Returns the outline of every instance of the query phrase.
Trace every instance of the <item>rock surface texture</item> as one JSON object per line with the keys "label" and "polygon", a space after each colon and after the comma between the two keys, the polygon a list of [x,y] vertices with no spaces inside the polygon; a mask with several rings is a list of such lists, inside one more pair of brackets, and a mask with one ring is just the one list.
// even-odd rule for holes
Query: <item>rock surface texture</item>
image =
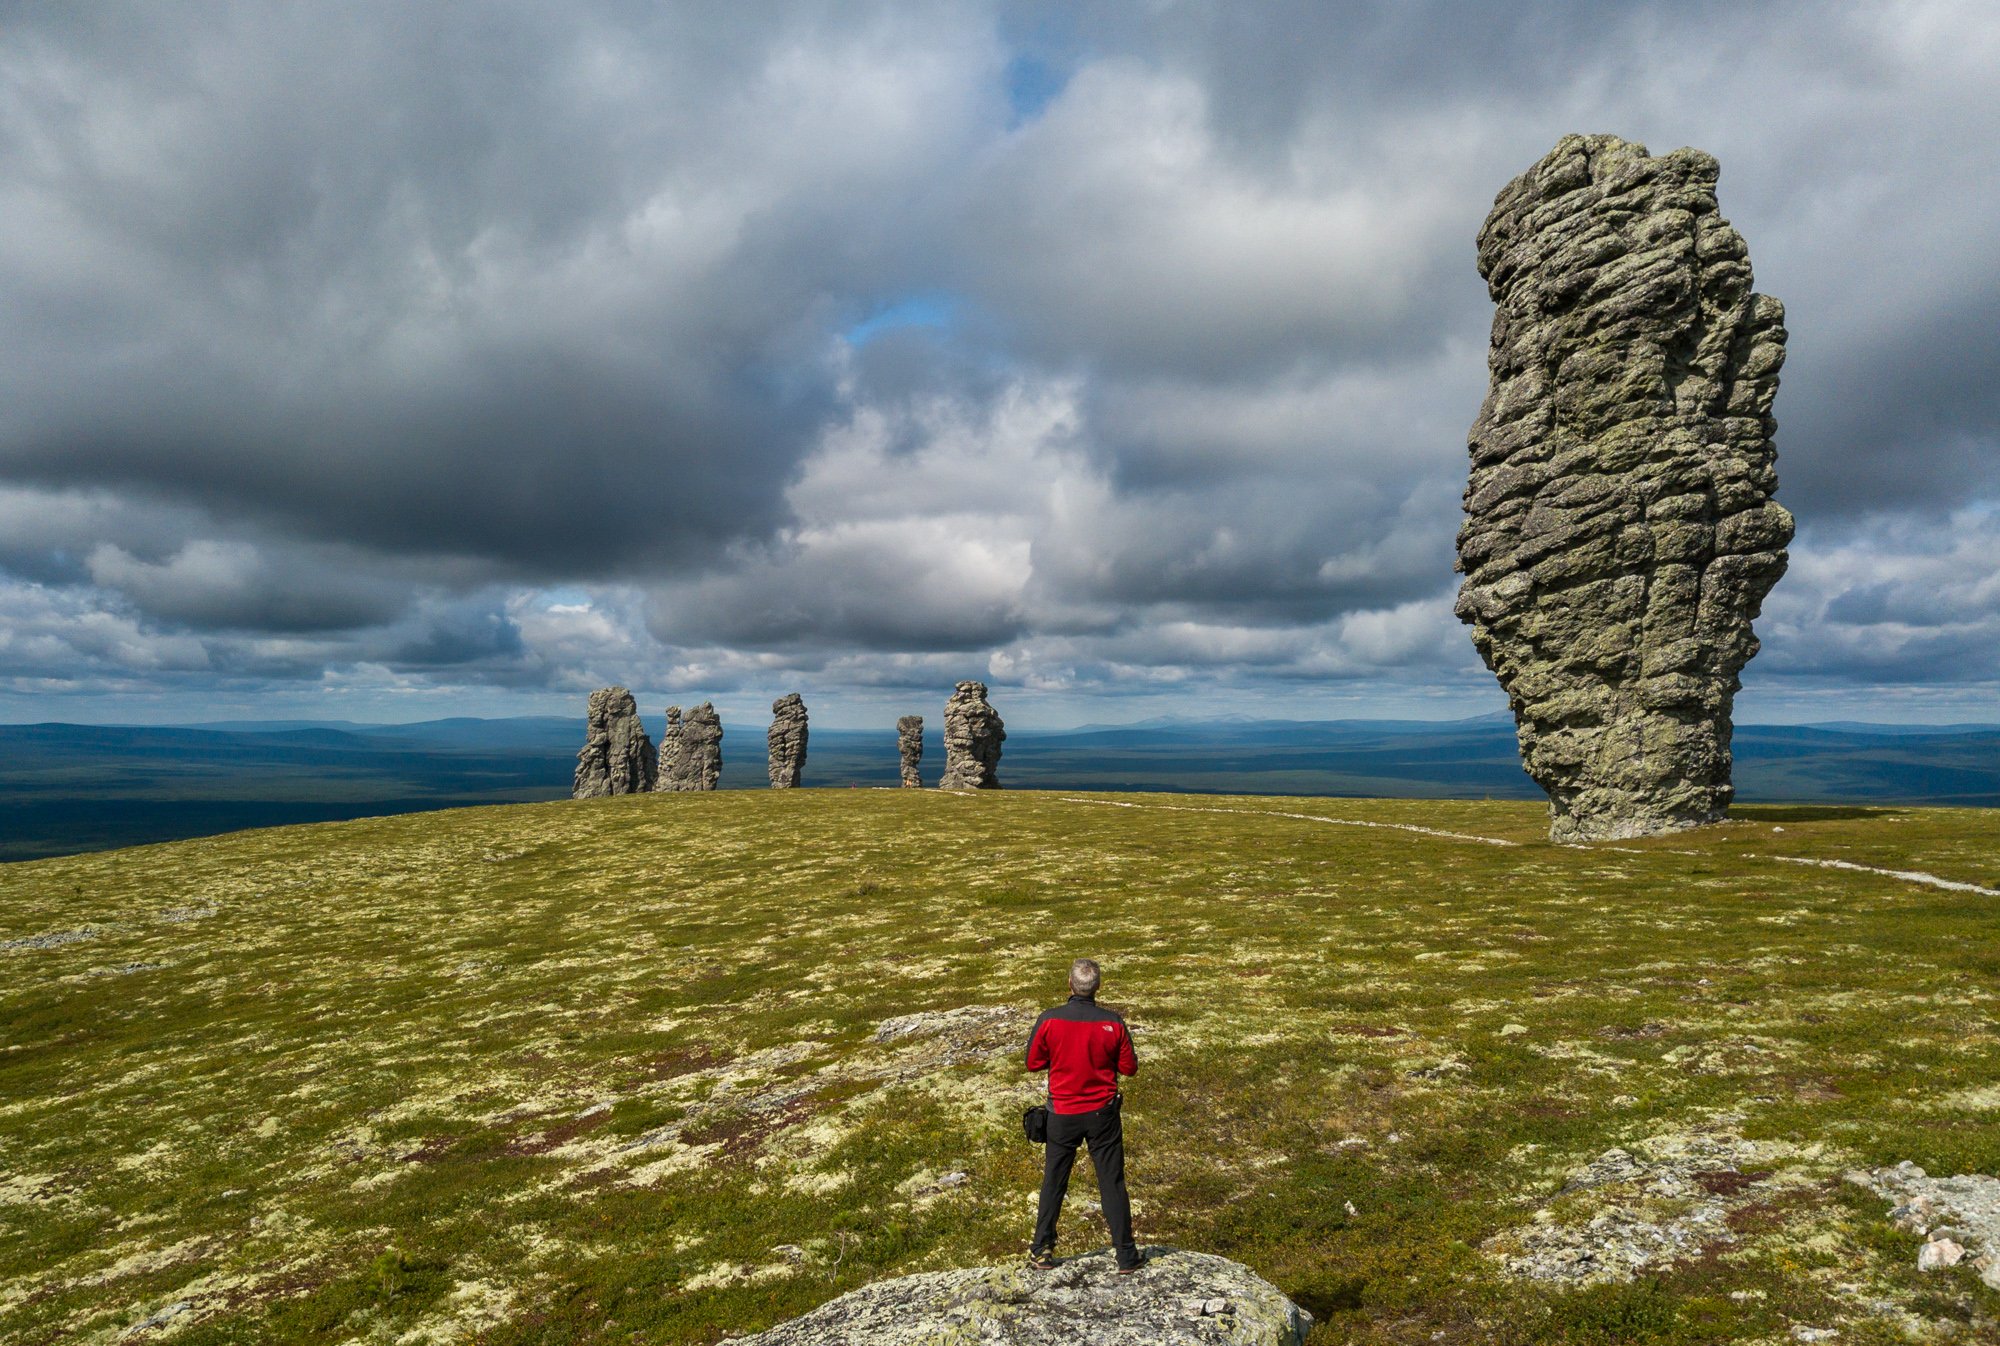
{"label": "rock surface texture", "polygon": [[1718,821],[1731,798],[1731,708],[1740,670],[1759,648],[1750,625],[1786,566],[1793,519],[1771,498],[1776,487],[1773,404],[1785,350],[1782,304],[1754,292],[1745,241],[1718,213],[1716,160],[1691,148],[1653,158],[1644,147],[1608,136],[1569,136],[1500,193],[1479,237],[1479,270],[1496,305],[1489,355],[1490,389],[1470,435],[1471,472],[1458,546],[1459,616],[1511,700],[1525,769],[1550,795],[1553,840],[1623,839]]}
{"label": "rock surface texture", "polygon": [[987,684],[975,681],[961,681],[946,704],[944,718],[945,769],[940,789],[982,789],[999,788],[997,769],[1005,734],[1003,721],[988,702]]}
{"label": "rock surface texture", "polygon": [[661,792],[674,791],[683,788],[679,783],[685,772],[684,729],[681,707],[669,706],[666,710],[666,726],[660,746],[655,789]]}
{"label": "rock surface texture", "polygon": [[573,798],[591,798],[650,791],[654,788],[657,766],[655,748],[643,729],[634,696],[624,687],[608,687],[591,693],[587,702],[586,743],[579,753],[573,780]]}
{"label": "rock surface texture", "polygon": [[901,783],[902,788],[921,788],[920,764],[923,750],[923,717],[915,715],[909,715],[898,718],[897,727]]}
{"label": "rock surface texture", "polygon": [[1797,1147],[1778,1141],[1753,1141],[1725,1131],[1667,1132],[1606,1151],[1574,1171],[1528,1224],[1490,1236],[1481,1246],[1513,1275],[1532,1280],[1574,1283],[1619,1282],[1738,1241],[1734,1218],[1745,1208],[1810,1190],[1822,1176],[1795,1163]]}
{"label": "rock surface texture", "polygon": [[722,762],[720,745],[723,737],[723,729],[718,715],[711,703],[705,702],[688,711],[683,724],[682,750],[684,790],[711,791],[717,788]]}
{"label": "rock surface texture", "polygon": [[774,701],[772,708],[774,719],[767,733],[769,782],[773,790],[800,786],[807,753],[808,733],[807,709],[800,695],[792,692]]}
{"label": "rock surface texture", "polygon": [[1867,1188],[1891,1203],[1890,1218],[1898,1227],[1924,1240],[1916,1249],[1916,1261],[1921,1271],[1951,1267],[1968,1258],[1987,1286],[2000,1290],[2000,1178],[1981,1174],[1965,1174],[1935,1179],[1909,1160],[1897,1165],[1846,1174],[1848,1181]]}
{"label": "rock surface texture", "polygon": [[711,703],[705,702],[684,713],[679,706],[667,708],[668,722],[657,789],[666,792],[715,790],[721,768],[720,745],[723,733],[719,718]]}
{"label": "rock surface texture", "polygon": [[745,1346],[899,1346],[947,1342],[1004,1342],[1019,1346],[1287,1346],[1303,1343],[1311,1318],[1275,1288],[1241,1265],[1216,1256],[1155,1247],[1145,1268],[1135,1276],[1118,1276],[1109,1252],[1065,1260],[1054,1271],[1036,1272],[1016,1267],[993,1267],[919,1274],[865,1286],[745,1341]]}

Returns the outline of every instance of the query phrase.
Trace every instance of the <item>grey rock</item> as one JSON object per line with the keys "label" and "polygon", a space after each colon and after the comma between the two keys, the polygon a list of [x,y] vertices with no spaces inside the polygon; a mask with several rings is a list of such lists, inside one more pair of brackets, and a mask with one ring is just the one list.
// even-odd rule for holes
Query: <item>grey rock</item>
{"label": "grey rock", "polygon": [[886,1020],[878,1025],[873,1040],[879,1044],[940,1035],[973,1033],[996,1024],[1029,1023],[1034,1018],[1015,1006],[975,1004],[945,1010],[923,1011]]}
{"label": "grey rock", "polygon": [[1929,1271],[1955,1266],[1963,1259],[1966,1250],[1962,1245],[1948,1238],[1929,1240],[1919,1249],[1918,1266],[1920,1270]]}
{"label": "grey rock", "polygon": [[157,1312],[127,1328],[123,1335],[127,1339],[147,1333],[166,1325],[182,1315],[191,1312],[195,1306],[189,1301],[178,1301],[169,1304]]}
{"label": "grey rock", "polygon": [[666,726],[660,746],[655,790],[669,792],[683,788],[679,783],[685,776],[685,760],[684,727],[681,707],[671,706],[666,708]]}
{"label": "grey rock", "polygon": [[1651,157],[1643,146],[1604,136],[1569,136],[1500,193],[1479,237],[1479,270],[1496,305],[1489,354],[1490,389],[1469,437],[1471,470],[1458,546],[1458,615],[1510,698],[1525,769],[1551,796],[1551,838],[1566,841],[1646,836],[1720,820],[1731,798],[1731,711],[1741,669],[1759,648],[1751,628],[1765,596],[1785,570],[1793,519],[1772,497],[1776,487],[1773,406],[1786,343],[1781,303],[1753,292],[1747,245],[1717,211],[1717,161],[1696,149]]}
{"label": "grey rock", "polygon": [[586,743],[579,753],[573,780],[573,797],[578,799],[647,792],[655,787],[657,762],[654,746],[643,730],[634,696],[624,687],[608,687],[591,693],[587,701]]}
{"label": "grey rock", "polygon": [[898,718],[897,725],[901,788],[921,788],[920,764],[923,751],[923,718],[918,715],[908,715]]}
{"label": "grey rock", "polygon": [[1005,734],[1003,721],[987,701],[988,686],[978,681],[961,681],[946,704],[944,716],[945,772],[938,788],[952,790],[999,788],[997,769]]}
{"label": "grey rock", "polygon": [[8,951],[52,948],[95,938],[101,933],[95,926],[75,930],[51,932],[0,941],[0,952]]}
{"label": "grey rock", "polygon": [[1054,1271],[1036,1272],[1020,1267],[989,1267],[917,1274],[865,1286],[747,1340],[758,1346],[917,1346],[922,1343],[999,1341],[1018,1346],[1222,1346],[1300,1346],[1311,1323],[1309,1315],[1243,1265],[1215,1256],[1169,1248],[1152,1248],[1147,1265],[1135,1275],[1119,1276],[1108,1251],[1064,1260]]}
{"label": "grey rock", "polygon": [[1919,1268],[1927,1270],[1954,1265],[1969,1256],[1986,1284],[2000,1290],[2000,1177],[1982,1174],[1964,1174],[1935,1178],[1910,1161],[1897,1165],[1846,1174],[1847,1181],[1863,1187],[1892,1203],[1888,1215],[1900,1229],[1929,1238],[1917,1251]]}
{"label": "grey rock", "polygon": [[667,726],[661,749],[657,788],[661,793],[715,790],[721,767],[720,745],[723,733],[719,718],[711,703],[705,702],[683,713],[681,706],[669,706],[666,711]]}
{"label": "grey rock", "polygon": [[792,692],[774,701],[772,708],[774,719],[767,733],[769,782],[773,790],[800,786],[807,753],[808,735],[808,718],[807,709],[800,695]]}
{"label": "grey rock", "polygon": [[667,707],[667,728],[664,740],[657,789],[663,792],[706,791],[715,790],[721,767],[720,745],[723,733],[719,718],[711,703],[705,702],[684,713],[679,706]]}
{"label": "grey rock", "polygon": [[1573,1172],[1529,1223],[1493,1235],[1480,1246],[1512,1275],[1532,1280],[1580,1284],[1621,1281],[1737,1240],[1729,1218],[1745,1206],[1810,1187],[1819,1178],[1803,1169],[1778,1167],[1792,1149],[1781,1142],[1748,1140],[1731,1132],[1669,1132],[1606,1151]]}

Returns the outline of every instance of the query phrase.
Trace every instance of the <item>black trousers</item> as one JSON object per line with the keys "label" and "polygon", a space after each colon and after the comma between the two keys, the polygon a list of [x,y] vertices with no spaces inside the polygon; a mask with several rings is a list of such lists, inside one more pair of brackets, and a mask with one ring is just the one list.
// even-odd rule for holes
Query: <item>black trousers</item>
{"label": "black trousers", "polygon": [[1052,1251],[1056,1245],[1056,1228],[1079,1144],[1086,1144],[1097,1176],[1103,1212],[1121,1266],[1137,1261],[1124,1170],[1124,1159],[1120,1105],[1117,1100],[1096,1112],[1068,1115],[1051,1112],[1045,1149],[1045,1168],[1033,1246],[1037,1252]]}

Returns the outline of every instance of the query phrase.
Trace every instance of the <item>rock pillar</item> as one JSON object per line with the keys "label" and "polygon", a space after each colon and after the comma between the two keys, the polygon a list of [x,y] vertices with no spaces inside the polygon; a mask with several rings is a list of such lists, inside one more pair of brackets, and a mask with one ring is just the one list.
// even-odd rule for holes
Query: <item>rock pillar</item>
{"label": "rock pillar", "polygon": [[716,789],[722,763],[720,745],[724,733],[719,717],[711,703],[705,702],[687,712],[683,725],[682,746],[682,782],[678,788],[691,791],[711,791]]}
{"label": "rock pillar", "polygon": [[921,788],[920,766],[923,750],[923,716],[906,714],[898,719],[897,728],[901,783],[903,789]]}
{"label": "rock pillar", "polygon": [[945,768],[939,789],[999,789],[997,767],[1005,734],[1003,722],[987,701],[988,686],[976,681],[961,681],[946,704],[944,718]]}
{"label": "rock pillar", "polygon": [[808,732],[807,709],[799,693],[790,693],[774,701],[772,708],[774,719],[767,733],[769,782],[773,789],[786,789],[800,785],[807,752]]}
{"label": "rock pillar", "polygon": [[1490,389],[1470,434],[1471,470],[1456,566],[1465,575],[1456,610],[1510,698],[1525,769],[1550,795],[1553,840],[1624,839],[1720,820],[1731,797],[1731,711],[1741,669],[1759,648],[1751,624],[1786,565],[1793,520],[1772,498],[1777,485],[1772,410],[1786,340],[1781,303],[1754,291],[1746,243],[1718,212],[1716,160],[1691,148],[1660,156],[1611,136],[1570,136],[1500,192],[1479,236],[1478,266],[1496,306],[1489,353]]}
{"label": "rock pillar", "polygon": [[587,700],[586,743],[579,753],[573,779],[573,799],[647,792],[654,788],[657,764],[654,746],[643,730],[634,696],[624,687],[608,687],[591,693]]}

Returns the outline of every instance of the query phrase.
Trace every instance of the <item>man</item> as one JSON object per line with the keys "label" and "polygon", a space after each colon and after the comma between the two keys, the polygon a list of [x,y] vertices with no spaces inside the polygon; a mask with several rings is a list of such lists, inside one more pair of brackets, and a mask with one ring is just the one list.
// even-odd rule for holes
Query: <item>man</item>
{"label": "man", "polygon": [[1124,1174],[1121,1111],[1118,1077],[1136,1075],[1137,1063],[1130,1035],[1120,1015],[1095,1003],[1102,976],[1097,962],[1078,958],[1070,969],[1068,1002],[1039,1016],[1025,1052],[1028,1071],[1048,1070],[1050,1115],[1045,1153],[1045,1172],[1029,1266],[1040,1271],[1055,1267],[1056,1228],[1078,1145],[1087,1142],[1121,1275],[1137,1271],[1143,1260],[1134,1242]]}

